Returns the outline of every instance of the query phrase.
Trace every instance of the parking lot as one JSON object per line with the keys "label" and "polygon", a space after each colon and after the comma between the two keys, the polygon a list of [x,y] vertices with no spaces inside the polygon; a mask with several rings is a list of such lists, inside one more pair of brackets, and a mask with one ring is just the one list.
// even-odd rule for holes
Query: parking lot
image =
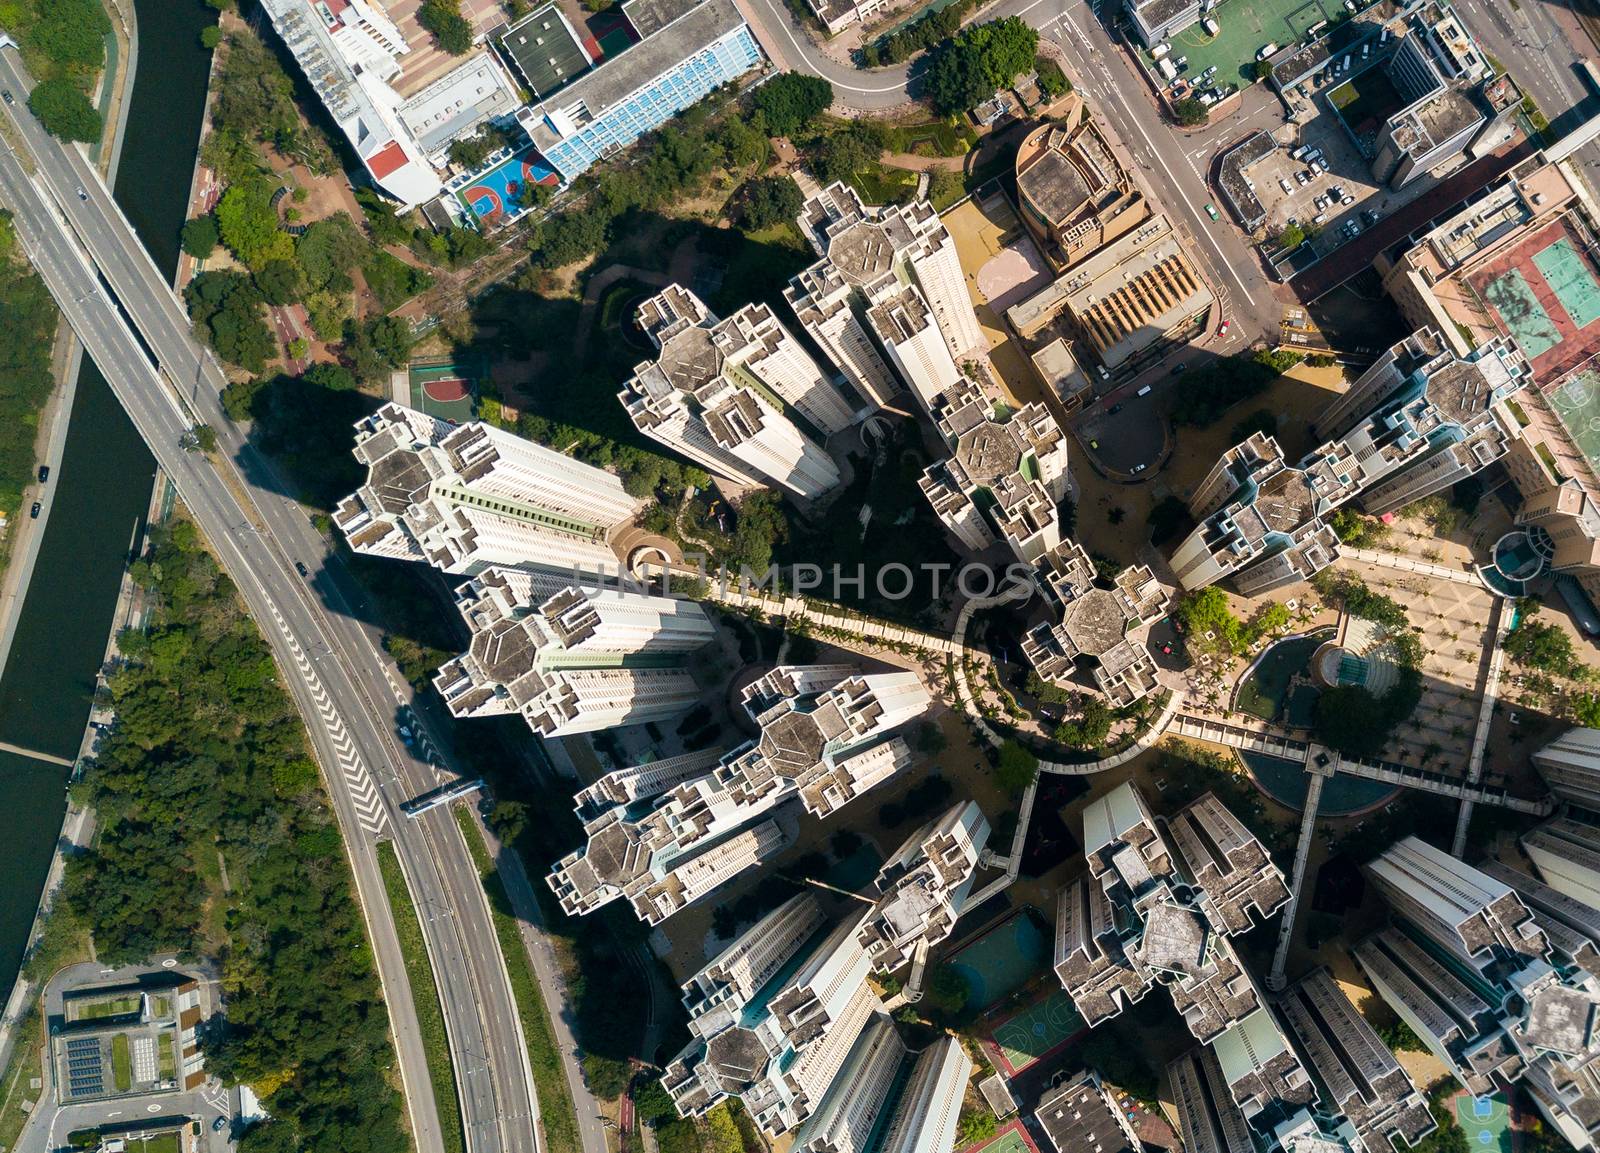
{"label": "parking lot", "polygon": [[[1196,77],[1215,67],[1214,80],[1217,85],[1247,86],[1255,81],[1258,53],[1268,45],[1286,46],[1301,40],[1312,27],[1346,13],[1339,0],[1223,0],[1206,15],[1216,24],[1217,32],[1214,36],[1199,22],[1175,34],[1170,39],[1170,56],[1175,60],[1186,59],[1185,77]],[[1156,63],[1147,52],[1142,55],[1148,66]]]}

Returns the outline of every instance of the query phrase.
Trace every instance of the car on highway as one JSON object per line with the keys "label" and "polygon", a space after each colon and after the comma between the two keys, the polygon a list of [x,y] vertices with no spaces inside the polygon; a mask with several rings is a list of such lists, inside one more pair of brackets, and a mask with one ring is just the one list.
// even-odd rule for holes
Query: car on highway
{"label": "car on highway", "polygon": [[38,467],[37,475],[38,483],[43,484],[47,482],[50,474],[50,467],[47,465],[42,465]]}
{"label": "car on highway", "polygon": [[1208,203],[1204,206],[1204,210],[1212,221],[1216,221],[1220,219],[1219,214],[1212,203]]}
{"label": "car on highway", "polygon": [[1179,375],[1186,371],[1187,366],[1185,362],[1178,362],[1171,370],[1171,375]]}
{"label": "car on highway", "polygon": [[10,90],[5,90],[0,93],[0,98],[3,98],[6,105],[14,105],[14,96]]}
{"label": "car on highway", "polygon": [[1131,470],[1131,474],[1138,474],[1146,470],[1148,466],[1144,463],[1138,463]]}
{"label": "car on highway", "polygon": [[309,574],[307,567],[303,561],[296,561],[295,566],[297,573],[303,578],[307,578]]}
{"label": "car on highway", "polygon": [[37,519],[42,511],[42,502],[36,501],[32,503],[30,511],[30,518]]}
{"label": "car on highway", "polygon": [[1230,327],[1230,319],[1224,318],[1221,323],[1218,331],[1218,335],[1227,335]]}
{"label": "car on highway", "polygon": [[80,201],[88,202],[88,195],[86,191],[82,186],[77,189],[77,195]]}
{"label": "car on highway", "polygon": [[1107,411],[1109,415],[1114,415],[1118,413],[1122,410],[1122,404],[1118,403],[1118,404],[1111,405]]}

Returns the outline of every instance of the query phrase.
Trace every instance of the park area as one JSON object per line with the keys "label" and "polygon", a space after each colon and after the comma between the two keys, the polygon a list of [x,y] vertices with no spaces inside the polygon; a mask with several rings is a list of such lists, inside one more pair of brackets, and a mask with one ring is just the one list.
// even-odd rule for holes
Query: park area
{"label": "park area", "polygon": [[[1188,65],[1184,75],[1195,78],[1213,66],[1217,69],[1217,82],[1249,85],[1256,80],[1257,52],[1270,43],[1284,48],[1303,39],[1311,28],[1343,12],[1336,0],[1224,0],[1207,14],[1220,28],[1216,36],[1210,35],[1199,22],[1171,36],[1171,58],[1187,57]],[[1154,66],[1150,56],[1144,55],[1147,66]]]}

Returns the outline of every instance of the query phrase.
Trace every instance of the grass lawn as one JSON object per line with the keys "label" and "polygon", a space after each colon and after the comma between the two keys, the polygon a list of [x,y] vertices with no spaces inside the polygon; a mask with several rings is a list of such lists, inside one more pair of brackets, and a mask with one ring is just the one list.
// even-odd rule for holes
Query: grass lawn
{"label": "grass lawn", "polygon": [[132,1076],[129,1037],[124,1033],[118,1033],[112,1037],[112,1060],[114,1084],[117,1092],[128,1092],[132,1085]]}
{"label": "grass lawn", "polygon": [[464,1153],[465,1142],[459,1107],[457,1087],[442,1010],[439,1002],[436,985],[417,914],[391,841],[378,844],[378,856],[387,897],[395,922],[427,1057],[427,1062],[441,1124],[445,1153]]}
{"label": "grass lawn", "polygon": [[132,994],[78,1002],[75,1007],[75,1020],[93,1020],[138,1012],[140,1007],[140,995]]}
{"label": "grass lawn", "polygon": [[132,1153],[181,1153],[180,1136],[178,1132],[174,1131],[154,1135],[145,1139],[139,1149]]}
{"label": "grass lawn", "polygon": [[887,146],[890,151],[925,156],[954,157],[963,155],[977,144],[977,134],[963,121],[936,120],[917,124],[889,126],[886,130]]}
{"label": "grass lawn", "polygon": [[870,168],[852,173],[849,182],[868,204],[879,205],[893,203],[906,198],[915,191],[917,184],[917,174],[902,169],[891,169],[876,165]]}
{"label": "grass lawn", "polygon": [[580,1147],[575,1110],[546,1006],[505,889],[472,816],[463,806],[455,806],[455,815],[465,841],[481,875],[521,1021],[540,1110],[540,1120],[548,1153],[577,1153]]}
{"label": "grass lawn", "polygon": [[175,1038],[173,1034],[163,1033],[159,1038],[157,1046],[159,1076],[164,1080],[169,1080],[175,1078],[177,1069],[175,1053]]}

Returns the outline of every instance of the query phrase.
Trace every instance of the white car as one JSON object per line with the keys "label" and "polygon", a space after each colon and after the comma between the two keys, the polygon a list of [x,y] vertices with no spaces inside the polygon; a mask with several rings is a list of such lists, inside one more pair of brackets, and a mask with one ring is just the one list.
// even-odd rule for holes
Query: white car
{"label": "white car", "polygon": [[1147,466],[1145,463],[1141,463],[1134,466],[1131,470],[1131,474],[1137,474],[1146,470]]}

